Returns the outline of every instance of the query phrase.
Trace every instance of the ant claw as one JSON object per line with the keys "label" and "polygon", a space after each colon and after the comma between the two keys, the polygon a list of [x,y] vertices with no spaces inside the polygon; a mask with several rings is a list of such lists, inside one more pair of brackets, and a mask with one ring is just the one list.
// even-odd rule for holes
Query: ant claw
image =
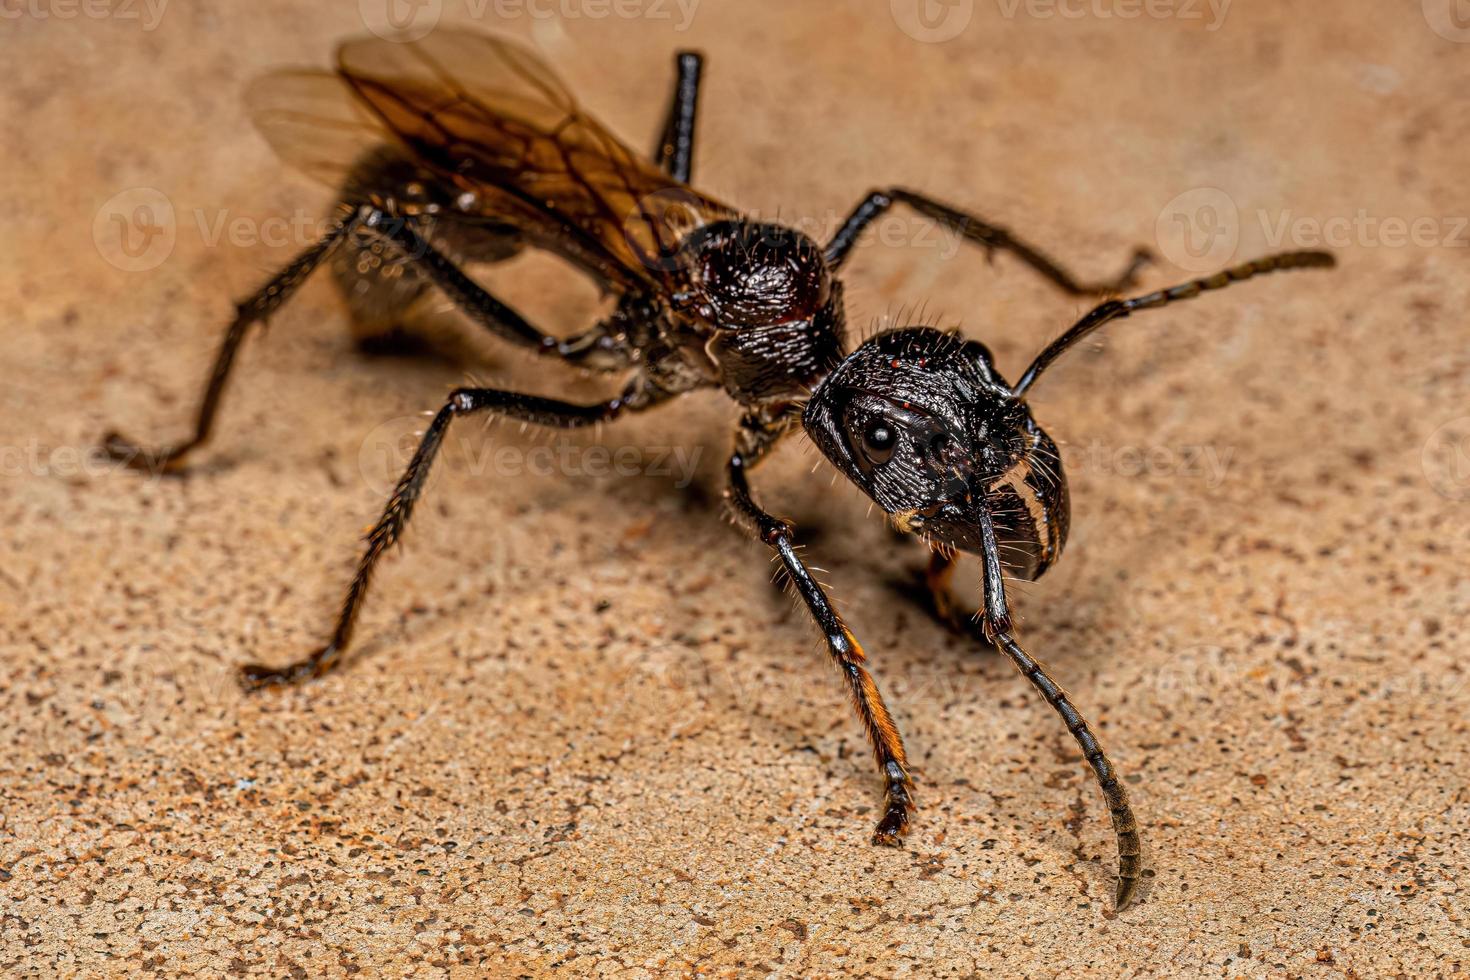
{"label": "ant claw", "polygon": [[289,682],[289,678],[284,672],[259,664],[249,664],[238,668],[238,678],[242,687],[246,693],[252,693],[267,688],[281,685]]}
{"label": "ant claw", "polygon": [[239,668],[239,680],[247,694],[268,688],[289,686],[322,676],[335,660],[333,647],[326,647],[301,660],[282,668],[274,668],[260,664],[248,664]]}
{"label": "ant claw", "polygon": [[110,430],[103,437],[98,447],[102,453],[111,459],[135,467],[141,465],[140,460],[146,455],[140,446],[125,437],[119,432],[115,430]]}
{"label": "ant claw", "polygon": [[890,780],[885,796],[886,811],[873,836],[873,844],[887,846],[900,846],[902,837],[908,828],[913,802],[910,794],[911,788],[907,781],[907,776],[901,765],[896,762],[890,762],[887,767]]}
{"label": "ant claw", "polygon": [[900,803],[890,804],[887,812],[873,834],[872,842],[876,845],[896,847],[901,845],[901,837],[907,830],[909,819],[907,805]]}
{"label": "ant claw", "polygon": [[1145,269],[1153,265],[1155,261],[1155,257],[1151,250],[1145,247],[1138,247],[1132,254],[1129,265],[1114,284],[1113,292],[1121,292],[1136,285],[1140,273]]}
{"label": "ant claw", "polygon": [[147,449],[128,439],[116,430],[110,430],[103,436],[98,448],[106,457],[131,469],[149,473],[169,472],[182,458],[187,448]]}
{"label": "ant claw", "polygon": [[1121,912],[1129,906],[1134,898],[1138,883],[1138,878],[1127,878],[1119,877],[1116,883],[1114,912]]}

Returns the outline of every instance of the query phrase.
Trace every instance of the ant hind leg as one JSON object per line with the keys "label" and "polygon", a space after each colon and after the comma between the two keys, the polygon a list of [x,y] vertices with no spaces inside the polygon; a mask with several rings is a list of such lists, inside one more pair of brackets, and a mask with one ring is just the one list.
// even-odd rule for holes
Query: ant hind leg
{"label": "ant hind leg", "polygon": [[196,417],[193,435],[183,441],[166,447],[146,448],[126,438],[114,430],[103,436],[102,449],[108,456],[132,468],[161,473],[173,469],[192,451],[209,438],[241,344],[254,325],[263,323],[289,299],[316,268],[340,248],[361,219],[361,214],[349,213],[342,217],[323,237],[276,274],[252,296],[240,304],[221,342]]}

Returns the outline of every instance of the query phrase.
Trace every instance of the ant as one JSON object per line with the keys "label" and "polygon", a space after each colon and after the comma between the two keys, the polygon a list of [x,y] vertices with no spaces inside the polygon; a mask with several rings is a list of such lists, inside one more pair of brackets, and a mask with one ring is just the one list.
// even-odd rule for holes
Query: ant
{"label": "ant", "polygon": [[[981,627],[1057,712],[1080,747],[1107,801],[1119,851],[1115,907],[1129,904],[1141,874],[1139,827],[1113,765],[1071,699],[1015,640],[1004,578],[1034,580],[1059,558],[1068,530],[1069,501],[1057,447],[1033,418],[1026,396],[1053,361],[1106,323],[1273,271],[1334,265],[1325,252],[1286,252],[1136,298],[1105,300],[1042,351],[1013,386],[1001,377],[986,346],[933,328],[910,326],[884,332],[847,352],[840,270],[863,230],[894,205],[905,204],[987,250],[1008,252],[1070,296],[1115,295],[1131,286],[1149,254],[1139,249],[1118,278],[1084,283],[1005,229],[906,189],[875,191],[864,197],[825,246],[793,228],[753,220],[691,188],[702,57],[689,51],[676,56],[676,88],[652,162],[641,158],[584,111],[548,66],[518,42],[471,32],[440,31],[410,44],[366,37],[341,44],[335,71],[285,71],[253,85],[247,97],[257,126],[284,159],[340,188],[341,202],[331,229],[237,308],[207,383],[192,438],[166,449],[144,450],[114,432],[103,439],[106,452],[137,467],[172,470],[209,438],[238,348],[248,332],[278,310],[316,268],[328,261],[365,343],[390,342],[410,303],[435,286],[477,324],[507,341],[578,367],[628,377],[619,395],[590,405],[481,387],[456,388],[432,419],[368,539],[328,644],[287,667],[245,666],[240,676],[249,689],[302,682],[339,666],[379,561],[408,524],[435,457],[453,420],[486,413],[570,430],[656,407],[694,389],[722,387],[742,411],[728,463],[726,499],[737,521],[772,550],[821,631],[871,744],[885,791],[874,843],[896,844],[909,825],[914,790],[901,735],[867,667],[865,652],[797,553],[793,525],[763,510],[751,493],[747,476],[785,435],[802,428],[831,463],[881,507],[899,530],[920,536],[933,552],[927,580],[939,610],[948,610],[947,582],[960,552],[980,556],[984,587]],[[450,254],[479,262],[501,261],[531,246],[557,254],[617,297],[612,313],[566,340],[543,332],[463,273]]]}

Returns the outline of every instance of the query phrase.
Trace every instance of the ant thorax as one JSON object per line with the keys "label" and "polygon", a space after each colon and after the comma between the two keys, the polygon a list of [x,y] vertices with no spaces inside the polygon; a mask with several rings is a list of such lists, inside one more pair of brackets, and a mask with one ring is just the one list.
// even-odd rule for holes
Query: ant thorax
{"label": "ant thorax", "polygon": [[843,345],[844,317],[840,284],[833,281],[819,246],[799,231],[774,224],[729,220],[710,223],[692,231],[682,243],[683,269],[688,284],[681,310],[701,320],[712,331],[703,347],[727,393],[748,407],[804,399],[815,385],[839,362]]}

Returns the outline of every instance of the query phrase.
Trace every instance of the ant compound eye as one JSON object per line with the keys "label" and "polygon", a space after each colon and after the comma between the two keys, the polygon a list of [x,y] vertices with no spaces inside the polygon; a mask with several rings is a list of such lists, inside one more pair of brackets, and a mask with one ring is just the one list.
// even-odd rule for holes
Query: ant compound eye
{"label": "ant compound eye", "polygon": [[898,434],[893,425],[885,419],[878,417],[869,421],[862,430],[861,450],[872,465],[881,465],[889,461],[893,454],[898,441]]}
{"label": "ant compound eye", "polygon": [[871,476],[874,469],[887,463],[893,457],[903,433],[900,425],[880,408],[873,405],[854,405],[847,406],[843,413],[842,426],[845,435],[846,453],[865,476]]}

